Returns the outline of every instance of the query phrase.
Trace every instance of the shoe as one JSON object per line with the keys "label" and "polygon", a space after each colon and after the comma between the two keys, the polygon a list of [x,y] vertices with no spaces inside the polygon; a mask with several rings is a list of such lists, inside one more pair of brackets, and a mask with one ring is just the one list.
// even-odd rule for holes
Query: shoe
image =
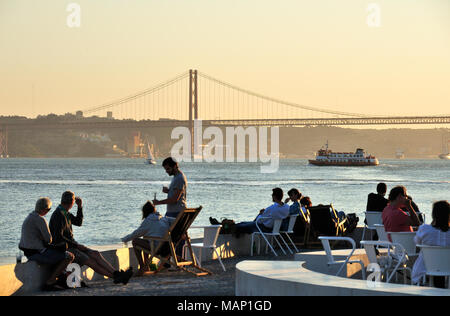
{"label": "shoe", "polygon": [[133,275],[133,269],[131,266],[129,269],[124,272],[125,271],[121,271],[120,274],[120,278],[119,276],[120,282],[118,283],[123,283],[121,284],[126,285],[130,279]]}
{"label": "shoe", "polygon": [[121,277],[123,272],[124,274],[124,271],[122,270],[118,271],[114,271],[113,275],[114,283],[114,284],[118,284],[121,283]]}
{"label": "shoe", "polygon": [[212,217],[209,217],[210,224],[213,225],[220,225],[220,222],[216,219]]}

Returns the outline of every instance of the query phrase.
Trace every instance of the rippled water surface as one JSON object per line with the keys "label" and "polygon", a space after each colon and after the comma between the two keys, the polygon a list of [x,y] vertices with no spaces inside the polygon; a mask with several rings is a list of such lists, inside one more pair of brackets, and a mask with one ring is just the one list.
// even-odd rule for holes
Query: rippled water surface
{"label": "rippled water surface", "polygon": [[[294,186],[305,195],[310,196],[313,204],[333,203],[336,209],[350,213],[355,212],[362,219],[368,193],[375,191],[378,182],[386,182],[389,189],[396,185],[405,185],[420,209],[427,214],[427,223],[431,218],[431,206],[433,201],[450,198],[450,161],[438,160],[381,160],[378,167],[320,167],[308,165],[307,160],[281,160],[278,172],[271,174],[260,174],[260,163],[182,163],[181,167],[188,180],[188,205],[192,207],[200,205],[204,207],[195,224],[208,224],[209,216],[233,218],[237,221],[253,219],[258,210],[271,204],[271,188],[279,186],[286,192]],[[159,200],[165,197],[161,190],[163,185],[168,186],[171,179],[159,164],[151,167],[138,159],[0,159],[0,258],[15,256],[20,236],[21,224],[39,197],[50,196],[56,207],[64,190],[71,190],[84,199],[85,220],[82,227],[75,227],[75,237],[79,242],[89,245],[101,245],[121,242],[119,238],[130,232],[139,225],[141,214],[140,209],[147,199],[152,199],[155,192]],[[160,212],[165,214],[165,206],[157,206]],[[45,218],[50,219],[52,210]]]}

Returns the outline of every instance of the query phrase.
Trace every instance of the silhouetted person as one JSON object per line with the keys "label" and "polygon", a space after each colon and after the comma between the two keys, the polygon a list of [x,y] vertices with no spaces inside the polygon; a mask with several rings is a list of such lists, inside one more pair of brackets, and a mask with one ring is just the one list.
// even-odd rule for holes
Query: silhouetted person
{"label": "silhouetted person", "polygon": [[382,212],[387,205],[388,204],[388,200],[383,196],[385,196],[387,191],[387,187],[385,183],[379,183],[377,186],[377,193],[369,193],[367,201],[366,212]]}
{"label": "silhouetted person", "polygon": [[[83,245],[76,242],[73,236],[73,230],[72,225],[81,226],[83,221],[83,212],[82,201],[80,197],[75,198],[74,192],[67,191],[62,194],[61,203],[53,213],[50,220],[50,228],[55,244],[66,243],[69,252],[73,253],[75,257],[74,262],[80,265],[86,265],[101,275],[114,279],[114,283],[120,283],[127,284],[132,275],[132,270],[131,268],[125,272],[121,271],[116,271],[105,259],[98,251],[90,249]],[[76,217],[70,211],[76,202],[78,208]]]}
{"label": "silhouetted person", "polygon": [[51,209],[52,203],[50,199],[46,198],[40,198],[36,203],[35,210],[29,214],[23,222],[19,247],[22,250],[29,261],[36,261],[37,263],[55,266],[51,275],[44,285],[43,290],[47,291],[62,290],[63,288],[57,284],[57,278],[64,272],[67,267],[74,259],[74,255],[66,250],[65,252],[65,247],[60,250],[48,248],[52,241],[52,236],[48,224],[44,217]]}
{"label": "silhouetted person", "polygon": [[168,175],[173,177],[169,187],[163,187],[163,193],[167,193],[167,199],[161,200],[153,200],[153,203],[155,206],[165,204],[167,205],[167,211],[165,216],[170,217],[176,218],[178,214],[182,211],[187,208],[186,203],[187,180],[183,172],[179,169],[179,165],[172,157],[168,157],[163,161],[162,165]]}
{"label": "silhouetted person", "polygon": [[[150,270],[149,267],[149,254],[136,247],[146,249],[149,253],[151,250],[150,241],[140,237],[163,237],[169,229],[170,225],[169,217],[162,217],[156,210],[153,204],[149,201],[142,207],[142,223],[137,229],[130,234],[122,238],[121,237],[122,242],[127,242],[132,241],[134,251],[140,267],[138,274],[143,275]],[[160,249],[159,254],[164,257],[168,256],[170,253],[169,244],[166,242]],[[159,245],[155,244],[155,248]]]}
{"label": "silhouetted person", "polygon": [[274,224],[274,220],[281,219],[285,219],[289,214],[289,205],[282,201],[283,197],[283,192],[281,188],[273,188],[272,198],[273,204],[265,209],[261,210],[260,213],[254,221],[250,222],[242,222],[235,225],[233,229],[238,236],[240,232],[250,234],[259,230],[256,225],[256,221],[261,217],[266,218],[258,221],[258,225],[263,232],[271,232]]}

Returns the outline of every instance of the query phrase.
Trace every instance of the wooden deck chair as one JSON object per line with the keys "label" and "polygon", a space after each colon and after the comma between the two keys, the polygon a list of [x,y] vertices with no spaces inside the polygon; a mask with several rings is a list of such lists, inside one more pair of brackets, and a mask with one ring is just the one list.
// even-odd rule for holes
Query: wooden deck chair
{"label": "wooden deck chair", "polygon": [[[341,221],[338,217],[336,212],[331,203],[330,205],[322,205],[314,206],[309,208],[310,219],[310,223],[312,234],[315,240],[316,241],[319,236],[343,236],[345,232],[345,226],[346,219]],[[331,217],[333,212],[335,220]],[[310,242],[308,239],[308,243]]]}
{"label": "wooden deck chair", "polygon": [[[186,272],[192,273],[197,276],[209,275],[213,274],[208,270],[199,266],[193,253],[190,241],[188,234],[188,230],[203,207],[186,209],[179,213],[164,237],[146,237],[151,243],[158,242],[158,245],[151,250],[140,248],[139,249],[151,255],[149,262],[152,262],[154,256],[161,261],[159,267],[155,273],[159,272],[163,267],[165,263],[169,263],[172,267],[179,268]],[[188,250],[192,261],[184,261],[181,257],[176,254],[176,246],[183,240],[185,240],[187,250]],[[159,251],[168,243],[170,254],[168,257],[164,257],[159,254]],[[192,269],[188,269],[189,266]]]}

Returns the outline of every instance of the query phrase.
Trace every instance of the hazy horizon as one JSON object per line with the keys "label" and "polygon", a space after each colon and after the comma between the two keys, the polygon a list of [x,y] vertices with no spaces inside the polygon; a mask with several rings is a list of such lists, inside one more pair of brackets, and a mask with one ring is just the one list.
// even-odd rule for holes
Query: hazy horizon
{"label": "hazy horizon", "polygon": [[[17,115],[31,117],[53,113],[58,115],[84,109],[126,96],[153,86],[189,69],[197,69],[214,77],[252,91],[291,102],[345,112],[379,115],[433,115],[449,113],[450,94],[450,0],[395,1],[373,1],[351,0],[343,2],[324,0],[315,2],[295,0],[277,2],[265,0],[192,1],[168,0],[163,2],[135,0],[97,1],[80,0],[72,1],[41,0],[33,2],[21,0],[0,0],[0,62],[2,69],[0,80],[0,116]],[[81,28],[67,27],[67,5],[73,2],[81,6]],[[371,3],[379,4],[381,27],[369,27],[367,6]]]}

